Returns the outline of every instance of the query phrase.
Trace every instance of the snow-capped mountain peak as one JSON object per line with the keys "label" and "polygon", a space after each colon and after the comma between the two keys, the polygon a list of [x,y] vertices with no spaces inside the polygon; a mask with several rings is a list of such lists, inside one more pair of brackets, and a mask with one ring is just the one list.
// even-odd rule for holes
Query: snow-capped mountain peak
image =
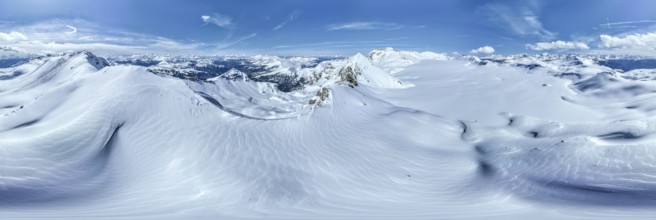
{"label": "snow-capped mountain peak", "polygon": [[85,51],[78,52],[73,56],[79,56],[86,59],[88,63],[98,70],[110,65],[110,63],[105,58],[96,56],[96,55],[90,52],[85,50]]}
{"label": "snow-capped mountain peak", "polygon": [[448,60],[449,58],[446,54],[442,54],[431,52],[400,51],[390,47],[385,48],[372,50],[368,55],[368,58],[374,65],[391,74],[395,74],[401,71],[406,67],[410,65],[418,63],[425,60]]}
{"label": "snow-capped mountain peak", "polygon": [[362,54],[358,53],[348,59],[346,63],[338,72],[340,80],[341,81],[352,87],[358,86],[360,83],[374,87],[381,88],[404,88],[410,86],[409,84],[405,84],[400,80],[393,77],[388,73],[373,65],[369,59]]}
{"label": "snow-capped mountain peak", "polygon": [[216,77],[211,78],[206,80],[206,81],[210,82],[215,81],[221,79],[236,81],[250,81],[250,80],[247,74],[239,70],[233,68],[222,74]]}

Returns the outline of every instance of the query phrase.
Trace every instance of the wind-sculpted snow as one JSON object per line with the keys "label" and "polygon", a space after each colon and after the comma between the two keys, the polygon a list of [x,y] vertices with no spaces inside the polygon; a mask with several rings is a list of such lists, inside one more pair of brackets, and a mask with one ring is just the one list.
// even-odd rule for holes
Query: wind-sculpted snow
{"label": "wind-sculpted snow", "polygon": [[510,117],[508,125],[491,129],[468,124],[470,141],[474,143],[479,165],[479,170],[484,179],[498,184],[514,194],[541,201],[564,203],[622,206],[655,206],[656,196],[656,170],[654,154],[655,152],[653,122],[645,121],[627,121],[603,123],[568,124],[550,121],[543,121],[521,117]]}
{"label": "wind-sculpted snow", "polygon": [[637,72],[620,73],[584,58],[538,59],[519,57],[482,63],[485,59],[443,58],[433,53],[406,62],[389,60],[414,54],[380,49],[370,58],[360,55],[301,68],[296,74],[307,78],[296,91],[282,92],[274,83],[254,80],[237,68],[205,80],[185,80],[150,71],[145,67],[122,65],[107,66],[103,59],[86,52],[36,58],[22,65],[0,69],[0,218],[150,218],[162,219],[213,218],[390,218],[394,219],[511,218],[551,219],[556,218],[651,218],[656,212],[656,167],[654,83]]}

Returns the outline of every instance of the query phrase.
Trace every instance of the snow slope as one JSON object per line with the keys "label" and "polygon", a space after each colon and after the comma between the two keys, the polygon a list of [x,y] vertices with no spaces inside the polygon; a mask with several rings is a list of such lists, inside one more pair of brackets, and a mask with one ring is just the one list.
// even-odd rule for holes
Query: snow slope
{"label": "snow slope", "polygon": [[[439,219],[468,218],[504,219],[603,218],[651,218],[655,213],[654,144],[653,81],[625,79],[594,64],[572,64],[567,59],[539,62],[555,68],[530,69],[515,65],[517,59],[483,65],[460,59],[422,59],[410,64],[400,61],[394,65],[358,54],[348,59],[321,64],[304,71],[316,77],[297,91],[282,93],[271,83],[254,81],[236,70],[208,81],[190,81],[154,74],[139,66],[107,66],[103,59],[86,52],[34,59],[23,65],[1,70],[0,91],[0,218],[133,218],[137,219],[230,218],[316,218]],[[565,66],[572,77],[561,77]]]}

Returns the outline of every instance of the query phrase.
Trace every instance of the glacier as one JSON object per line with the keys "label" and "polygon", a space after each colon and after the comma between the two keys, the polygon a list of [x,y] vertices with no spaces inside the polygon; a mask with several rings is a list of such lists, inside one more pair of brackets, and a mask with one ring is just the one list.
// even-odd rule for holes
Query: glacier
{"label": "glacier", "polygon": [[[656,85],[653,80],[654,69],[644,67],[625,71],[604,66],[602,58],[570,55],[528,55],[480,57],[406,51],[387,48],[343,58],[322,58],[259,56],[244,58],[99,57],[87,51],[35,57],[0,69],[0,218],[124,218],[133,219],[228,218],[319,218],[436,219],[471,218],[503,219],[514,218],[549,219],[652,218],[656,213],[656,127]],[[220,58],[220,75],[208,70]]]}

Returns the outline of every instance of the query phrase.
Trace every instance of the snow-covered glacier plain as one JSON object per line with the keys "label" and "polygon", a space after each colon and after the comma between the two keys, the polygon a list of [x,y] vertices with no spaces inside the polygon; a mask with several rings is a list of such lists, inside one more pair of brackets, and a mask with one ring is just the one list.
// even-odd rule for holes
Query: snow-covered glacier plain
{"label": "snow-covered glacier plain", "polygon": [[602,219],[653,218],[656,214],[656,94],[655,69],[615,69],[606,64],[614,59],[600,56],[552,55],[525,55],[480,57],[394,50],[389,47],[347,57],[320,58],[263,56],[241,57],[188,57],[132,56],[101,57],[87,51],[32,57],[0,68],[0,218],[15,219],[45,218],[82,219],[252,219],[362,218],[383,219]]}

